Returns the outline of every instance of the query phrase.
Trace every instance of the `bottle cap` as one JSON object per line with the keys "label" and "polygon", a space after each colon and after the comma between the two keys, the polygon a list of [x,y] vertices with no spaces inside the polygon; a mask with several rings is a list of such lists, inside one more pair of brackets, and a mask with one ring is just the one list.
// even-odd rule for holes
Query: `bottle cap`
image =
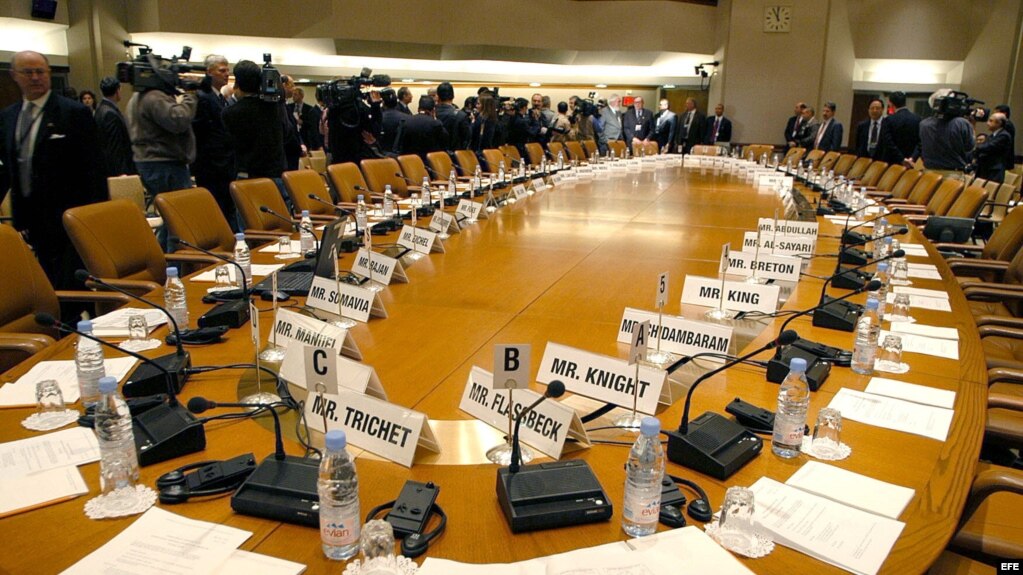
{"label": "bottle cap", "polygon": [[303,218],[309,217],[309,211],[307,210],[302,210],[301,215],[302,219]]}
{"label": "bottle cap", "polygon": [[99,392],[105,394],[111,393],[117,390],[118,383],[116,378],[109,376],[106,376],[99,378],[98,383]]}
{"label": "bottle cap", "polygon": [[877,270],[878,272],[882,272],[887,271],[889,267],[889,263],[887,262],[880,262],[878,265]]}
{"label": "bottle cap", "polygon": [[331,451],[339,451],[345,448],[347,441],[345,432],[342,430],[332,430],[327,432],[325,439],[326,448]]}
{"label": "bottle cap", "polygon": [[807,366],[806,359],[799,357],[794,357],[790,362],[790,373],[805,373]]}
{"label": "bottle cap", "polygon": [[239,242],[243,242],[245,238],[244,233],[239,232],[239,233],[234,234],[235,239]]}
{"label": "bottle cap", "polygon": [[79,331],[91,333],[93,329],[93,324],[91,320],[80,320],[77,324],[77,330]]}
{"label": "bottle cap", "polygon": [[167,267],[166,271],[166,275],[170,278],[178,277],[178,268],[173,266],[169,267]]}
{"label": "bottle cap", "polygon": [[878,307],[878,300],[873,297],[869,297],[866,302],[866,306],[865,306],[867,310],[876,310]]}
{"label": "bottle cap", "polygon": [[640,429],[641,434],[647,436],[655,436],[661,431],[661,423],[657,418],[650,416],[642,418]]}
{"label": "bottle cap", "polygon": [[[359,202],[363,202],[364,200],[364,195],[360,194],[357,197],[357,201]],[[388,185],[388,192],[390,191]]]}

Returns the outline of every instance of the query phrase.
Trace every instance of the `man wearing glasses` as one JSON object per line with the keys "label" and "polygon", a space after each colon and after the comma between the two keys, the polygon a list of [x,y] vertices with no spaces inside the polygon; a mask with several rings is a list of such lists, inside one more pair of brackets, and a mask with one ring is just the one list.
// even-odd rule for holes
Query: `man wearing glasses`
{"label": "man wearing glasses", "polygon": [[96,125],[89,109],[76,101],[65,98],[51,91],[50,67],[46,57],[36,52],[26,51],[15,54],[11,61],[11,73],[23,100],[8,107],[0,115],[0,132],[3,138],[0,152],[0,201],[10,188],[14,225],[34,250],[45,272],[56,289],[67,289],[75,286],[73,272],[82,265],[63,227],[62,214],[69,208],[108,199],[102,172],[103,160],[98,142]]}

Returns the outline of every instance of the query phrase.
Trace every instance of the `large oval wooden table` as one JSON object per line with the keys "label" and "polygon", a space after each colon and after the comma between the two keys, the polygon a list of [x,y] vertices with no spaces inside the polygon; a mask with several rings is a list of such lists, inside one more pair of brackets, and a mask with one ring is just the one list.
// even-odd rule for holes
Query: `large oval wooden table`
{"label": "large oval wooden table", "polygon": [[[755,229],[759,217],[770,217],[782,202],[774,193],[761,193],[731,177],[671,168],[558,187],[510,205],[446,241],[447,254],[433,254],[408,268],[409,283],[392,285],[380,295],[390,317],[359,325],[351,331],[368,364],[375,368],[392,402],[426,413],[432,420],[468,420],[457,406],[472,365],[491,369],[494,343],[532,343],[532,373],[536,373],[547,341],[625,358],[627,346],[615,342],[624,307],[653,309],[658,273],[671,271],[668,312],[699,319],[704,309],[679,306],[684,275],[715,275],[722,243],[741,244],[743,231]],[[901,518],[907,524],[881,571],[887,573],[923,572],[950,539],[970,485],[982,438],[986,391],[981,348],[963,294],[934,251],[928,250],[942,274],[942,280],[914,280],[915,287],[948,290],[954,313],[913,310],[918,321],[960,329],[960,360],[905,354],[912,371],[893,378],[956,391],[955,416],[946,442],[846,421],[842,439],[854,448],[852,457],[835,465],[916,490]],[[429,454],[421,454],[410,469],[363,454],[358,457],[362,511],[394,498],[407,478],[440,485],[439,501],[450,517],[447,532],[427,551],[430,556],[468,562],[510,562],[625,539],[620,527],[626,446],[599,444],[574,454],[592,465],[616,509],[611,522],[515,535],[509,531],[495,498],[495,465],[434,465]],[[71,565],[127,527],[132,520],[91,521],[84,516],[83,497],[0,520],[0,572],[53,574]],[[176,513],[254,532],[241,548],[307,564],[309,573],[339,573],[341,566],[322,557],[318,530],[233,514],[227,497],[166,507]],[[208,424],[206,451],[142,469],[142,480],[151,486],[160,474],[192,461],[228,458],[251,450],[260,460],[273,451],[273,436],[266,420]],[[693,414],[722,409],[734,396],[773,410],[778,387],[765,381],[763,370],[742,365],[710,379],[695,393]],[[806,459],[783,460],[766,451],[724,483],[668,462],[668,471],[694,480],[706,489],[716,509],[729,485],[749,485],[764,475],[784,482]],[[836,568],[780,545],[768,558],[742,561],[755,572],[776,574],[841,572]],[[191,350],[196,366],[252,360],[248,325],[230,332],[226,343]],[[181,397],[201,395],[222,401],[236,401],[246,374],[219,372],[191,377]],[[811,417],[842,387],[863,390],[869,378],[838,367],[811,399]],[[784,318],[736,322],[737,351],[764,344],[775,334]],[[822,281],[806,277],[792,290],[785,290],[784,309],[804,309],[816,304]],[[803,317],[791,323],[806,338],[851,349],[853,334],[815,328]],[[0,412],[0,430],[5,441],[31,436],[18,423],[32,410],[14,409]],[[657,414],[665,428],[677,428],[683,406],[679,401]],[[199,302],[203,284],[188,284],[193,320],[209,307]],[[835,259],[815,258],[804,271],[828,276]],[[92,494],[98,492],[98,463],[81,467]],[[458,438],[440,435],[442,450],[465,450]],[[632,434],[602,431],[592,437],[630,442]],[[43,357],[71,358],[71,350],[65,341]],[[838,240],[821,238],[817,253],[835,253]],[[838,233],[839,228],[822,219],[821,235]],[[9,382],[29,368],[24,364],[3,376]],[[269,312],[261,320],[264,342],[271,324]],[[288,453],[302,453],[297,441],[287,441]],[[273,257],[254,251],[256,262],[270,263]],[[341,269],[351,268],[352,255],[343,256]],[[914,230],[906,241],[925,242]]]}

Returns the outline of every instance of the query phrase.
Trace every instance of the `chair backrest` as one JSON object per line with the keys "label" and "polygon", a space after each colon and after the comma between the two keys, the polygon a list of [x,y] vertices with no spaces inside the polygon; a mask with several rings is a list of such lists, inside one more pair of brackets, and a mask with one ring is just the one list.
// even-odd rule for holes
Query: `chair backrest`
{"label": "chair backrest", "polygon": [[462,175],[467,176],[472,176],[479,163],[475,153],[470,150],[455,150],[455,159],[460,167],[461,167]]}
{"label": "chair backrest", "polygon": [[948,210],[946,215],[950,217],[968,218],[972,219],[976,217],[984,203],[987,195],[984,187],[971,185],[967,187],[962,191]]}
{"label": "chair backrest", "polygon": [[522,160],[521,154],[516,146],[508,144],[504,144],[499,148],[504,155],[519,161]]}
{"label": "chair backrest", "polygon": [[846,175],[847,178],[857,180],[861,178],[872,163],[870,158],[863,157],[861,158],[857,158],[850,167]]}
{"label": "chair backrest", "polygon": [[565,141],[565,146],[569,153],[571,158],[580,162],[584,162],[588,157],[582,145],[579,141]]}
{"label": "chair backrest", "polygon": [[335,212],[333,208],[320,202],[310,199],[309,195],[314,194],[328,203],[332,203],[330,194],[322,175],[314,170],[305,169],[283,172],[283,179],[286,189],[297,214],[301,214],[302,210],[308,210],[311,215],[322,215],[333,216]]}
{"label": "chair backrest", "polygon": [[951,207],[962,191],[964,187],[963,181],[951,178],[945,178],[935,191],[929,202],[926,204],[925,213],[928,215],[946,215]]}
{"label": "chair backrest", "polygon": [[110,199],[123,199],[128,200],[135,204],[145,213],[147,208],[146,201],[145,189],[139,175],[124,175],[107,178],[108,187]]}
{"label": "chair backrest", "polygon": [[430,176],[422,159],[419,155],[415,154],[401,155],[397,159],[403,174],[409,179],[418,183],[422,182],[424,177],[430,180],[447,178],[447,173],[438,172],[438,176],[435,178]]}
{"label": "chair backrest", "polygon": [[720,155],[721,148],[715,145],[694,145],[691,150],[691,155],[704,156],[716,156]]}
{"label": "chair backrest", "polygon": [[623,157],[627,148],[626,143],[621,140],[613,140],[608,142],[609,149],[613,150],[615,154],[615,157],[619,158]]}
{"label": "chair backrest", "polygon": [[498,173],[502,161],[505,165],[506,171],[510,169],[510,162],[508,162],[501,151],[497,149],[486,149],[482,152],[487,165],[486,170],[493,173]]}
{"label": "chair backrest", "polygon": [[941,175],[933,172],[924,172],[919,178],[907,197],[907,202],[911,204],[920,205],[924,205],[928,203],[942,179]]}
{"label": "chair backrest", "polygon": [[402,197],[408,197],[408,189],[405,180],[397,175],[401,173],[400,166],[394,158],[374,158],[360,160],[360,166],[370,191],[375,193],[384,194],[385,186],[390,185],[392,193]]}
{"label": "chair backrest", "polygon": [[1010,171],[1006,171],[1004,177],[1003,183],[1018,188],[1019,184],[1020,174]]}
{"label": "chair backrest", "polygon": [[211,193],[205,188],[198,187],[158,194],[155,199],[155,205],[172,236],[180,238],[192,244],[207,250],[231,253],[235,242],[230,226],[224,217]]}
{"label": "chair backrest", "polygon": [[0,265],[4,271],[0,276],[0,291],[3,295],[0,299],[0,332],[44,333],[56,338],[58,333],[51,328],[43,328],[34,321],[34,315],[38,312],[50,313],[56,317],[60,316],[59,305],[54,290],[33,253],[14,228],[7,225],[0,225]]}
{"label": "chair backrest", "polygon": [[551,159],[556,161],[559,153],[562,153],[566,161],[569,159],[565,150],[564,145],[560,142],[555,142],[551,141],[553,142],[549,142],[547,148]]}
{"label": "chair backrest", "polygon": [[893,198],[903,199],[907,198],[922,174],[919,170],[911,169],[906,169],[898,180],[890,190]]}
{"label": "chair backrest", "polygon": [[350,203],[356,203],[358,195],[363,193],[359,188],[363,190],[368,190],[368,186],[362,173],[358,166],[354,163],[350,162],[328,165],[327,171],[332,185],[339,196],[341,202]]}
{"label": "chair backrest", "polygon": [[822,150],[810,150],[804,159],[804,161],[810,161],[813,167],[816,168],[826,153]]}
{"label": "chair backrest", "polygon": [[590,157],[598,153],[598,148],[597,144],[594,140],[590,139],[586,139],[581,141],[581,143],[586,152],[588,157]]}
{"label": "chair backrest", "polygon": [[327,168],[327,161],[325,153],[323,150],[313,150],[309,152],[309,166],[315,171],[320,174],[326,174]]}
{"label": "chair backrest", "polygon": [[842,154],[835,164],[833,170],[836,175],[847,175],[849,171],[858,158],[853,154]]}
{"label": "chair backrest", "polygon": [[751,155],[754,162],[759,162],[763,154],[771,155],[773,151],[773,145],[763,144],[750,144],[745,147],[743,151],[743,157],[749,159]]}
{"label": "chair backrest", "polygon": [[69,209],[63,214],[63,223],[73,244],[88,271],[93,275],[101,278],[151,281],[160,284],[166,283],[166,259],[156,238],[146,220],[144,213],[131,201],[119,199],[85,205]]}
{"label": "chair backrest", "polygon": [[[645,155],[649,156],[658,154],[660,151],[657,141],[651,141],[643,143],[643,148]],[[571,142],[567,142],[566,145],[569,143]]]}
{"label": "chair backrest", "polygon": [[230,192],[241,217],[243,225],[246,230],[291,233],[294,229],[292,225],[261,211],[260,207],[265,206],[284,217],[288,217],[288,209],[275,183],[269,177],[244,180],[237,180],[231,183]]}
{"label": "chair backrest", "polygon": [[876,188],[881,191],[890,192],[901,178],[907,169],[904,166],[896,164],[891,164],[883,173],[876,184]]}
{"label": "chair backrest", "polygon": [[[992,233],[989,239],[984,246],[982,253],[983,258],[1009,261],[1023,246],[1023,209],[1018,208],[1009,211]],[[1012,190],[1011,186],[1002,184]]]}
{"label": "chair backrest", "polygon": [[528,156],[528,160],[531,165],[540,165],[544,157],[544,151],[542,145],[536,142],[526,143],[525,148]]}
{"label": "chair backrest", "polygon": [[782,160],[782,165],[787,165],[790,161],[795,162],[800,160],[806,152],[805,148],[799,147],[794,147],[789,149],[785,155]]}
{"label": "chair backrest", "polygon": [[821,160],[819,164],[819,169],[824,170],[830,170],[837,162],[841,158],[841,153],[834,151],[828,151]]}
{"label": "chair backrest", "polygon": [[887,162],[879,161],[874,161],[869,165],[867,169],[859,180],[859,184],[863,186],[873,187],[877,185],[888,166]]}
{"label": "chair backrest", "polygon": [[431,167],[438,178],[444,179],[448,179],[453,166],[451,159],[447,152],[441,151],[427,153],[427,159]]}

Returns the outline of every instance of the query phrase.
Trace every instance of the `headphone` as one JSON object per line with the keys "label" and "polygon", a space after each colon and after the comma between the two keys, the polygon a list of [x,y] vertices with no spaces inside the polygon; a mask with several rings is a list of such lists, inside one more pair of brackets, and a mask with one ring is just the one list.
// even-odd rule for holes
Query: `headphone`
{"label": "headphone", "polygon": [[[440,522],[434,530],[426,533],[411,533],[404,536],[401,542],[401,553],[408,558],[415,558],[423,554],[433,540],[445,531],[447,520],[447,515],[439,505],[434,502],[429,513],[439,515]],[[373,508],[366,516],[365,521],[368,522],[382,511],[392,509],[397,500],[393,500]],[[395,530],[395,537],[402,537],[402,533]]]}
{"label": "headphone", "polygon": [[678,485],[684,486],[695,492],[699,497],[691,501],[686,510],[690,517],[698,521],[705,523],[711,521],[713,514],[706,492],[697,484],[693,481],[672,475],[667,476]]}
{"label": "headphone", "polygon": [[236,490],[256,468],[256,462],[253,454],[249,453],[224,461],[215,460],[192,463],[161,475],[156,482],[160,502],[164,504],[175,504],[187,502],[191,497],[203,497],[227,494]]}

